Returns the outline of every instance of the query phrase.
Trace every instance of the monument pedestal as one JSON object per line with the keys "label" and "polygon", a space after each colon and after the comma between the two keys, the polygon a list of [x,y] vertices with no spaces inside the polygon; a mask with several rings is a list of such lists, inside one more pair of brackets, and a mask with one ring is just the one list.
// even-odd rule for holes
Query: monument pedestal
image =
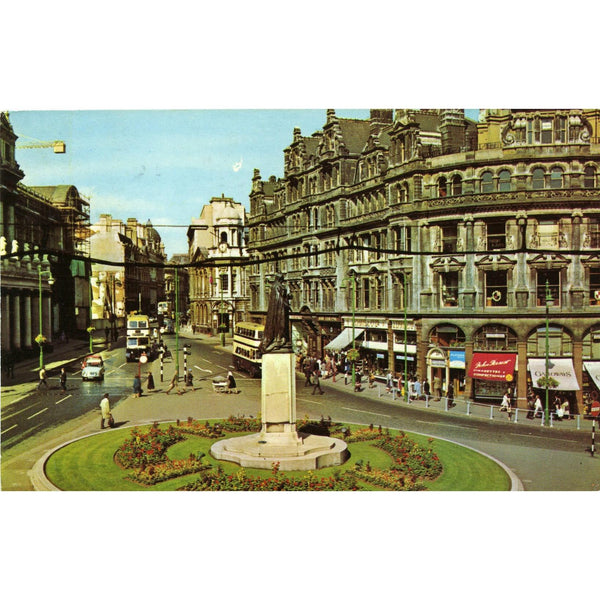
{"label": "monument pedestal", "polygon": [[248,467],[271,469],[274,463],[279,463],[279,469],[283,471],[296,470],[312,470],[328,466],[341,465],[349,456],[346,443],[336,438],[298,433],[296,427],[296,401],[295,356],[292,352],[279,353],[275,352],[262,355],[261,418],[262,425],[260,433],[217,441],[211,448],[211,455],[220,460],[227,460]]}

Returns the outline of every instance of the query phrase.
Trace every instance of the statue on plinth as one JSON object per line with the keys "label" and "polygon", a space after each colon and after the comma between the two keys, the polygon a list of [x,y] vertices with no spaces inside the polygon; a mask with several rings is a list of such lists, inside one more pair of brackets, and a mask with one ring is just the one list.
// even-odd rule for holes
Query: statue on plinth
{"label": "statue on plinth", "polygon": [[283,275],[279,274],[275,274],[271,287],[265,327],[263,338],[259,349],[262,354],[273,352],[292,352],[289,315],[290,315],[290,295],[288,290],[284,283]]}

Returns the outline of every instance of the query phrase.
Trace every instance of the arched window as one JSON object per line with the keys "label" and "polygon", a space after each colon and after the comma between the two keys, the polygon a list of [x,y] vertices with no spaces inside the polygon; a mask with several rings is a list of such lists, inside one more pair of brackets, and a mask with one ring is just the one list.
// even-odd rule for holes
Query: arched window
{"label": "arched window", "polygon": [[532,173],[532,189],[544,189],[545,185],[545,175],[544,170],[540,168],[535,168]]}
{"label": "arched window", "polygon": [[550,189],[559,189],[563,187],[563,171],[560,167],[556,167],[551,170],[550,179]]}
{"label": "arched window", "polygon": [[510,171],[506,170],[502,170],[499,174],[499,191],[502,192],[511,191],[511,175]]}
{"label": "arched window", "polygon": [[457,174],[452,177],[452,194],[453,196],[457,196],[462,195],[462,179],[460,175]]}
{"label": "arched window", "polygon": [[486,171],[482,174],[481,181],[481,193],[490,193],[494,191],[493,175],[490,171]]}
{"label": "arched window", "polygon": [[584,170],[584,188],[596,188],[596,169],[592,166],[586,166]]}
{"label": "arched window", "polygon": [[438,180],[438,197],[446,197],[447,195],[447,181],[445,177],[440,177]]}

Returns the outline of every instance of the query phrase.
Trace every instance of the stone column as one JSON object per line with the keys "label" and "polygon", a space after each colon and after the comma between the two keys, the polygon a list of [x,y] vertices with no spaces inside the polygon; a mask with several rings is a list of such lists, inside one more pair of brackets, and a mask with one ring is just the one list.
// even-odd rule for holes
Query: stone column
{"label": "stone column", "polygon": [[[421,291],[420,295],[421,307],[414,307],[415,310],[420,309],[422,312],[432,308],[432,293],[429,266],[430,258],[425,254],[413,257],[413,260],[416,267],[413,281],[417,290],[419,280],[421,284],[420,287]],[[424,220],[419,222],[419,234],[417,237],[417,246],[416,250],[420,251],[427,250],[431,250],[430,230],[428,221]]]}
{"label": "stone column", "polygon": [[10,248],[15,237],[15,218],[14,205],[10,204],[9,203],[7,213],[7,223],[5,223],[5,236],[7,240],[8,244],[8,248]]}
{"label": "stone column", "polygon": [[518,370],[516,390],[516,408],[527,408],[527,376],[528,372],[527,367],[527,341],[517,341],[517,364]]}
{"label": "stone column", "polygon": [[[581,385],[583,381],[583,345],[582,341],[577,341],[573,340],[573,363],[576,376],[578,382]],[[581,389],[575,392],[577,408],[575,412],[578,414],[583,414],[583,390]]]}
{"label": "stone column", "polygon": [[[517,308],[526,308],[528,304],[528,298],[529,296],[527,280],[527,257],[525,252],[522,252],[517,255],[516,279],[515,300],[515,304]],[[518,212],[516,216],[519,229],[519,239],[518,244],[521,249],[525,249],[527,241],[526,239],[527,215],[525,212]]]}
{"label": "stone column", "polygon": [[21,330],[20,323],[21,319],[20,300],[20,293],[14,293],[11,298],[12,308],[12,314],[10,320],[12,332],[12,345],[14,349],[21,349]]}
{"label": "stone column", "polygon": [[10,330],[10,295],[7,293],[2,293],[1,318],[1,346],[3,351],[9,351],[11,347]]}
{"label": "stone column", "polygon": [[[464,280],[464,285],[462,294],[463,298],[463,309],[470,311],[474,310],[475,306],[476,289],[475,280],[475,269],[474,262],[476,257],[472,254],[466,254],[466,260]],[[466,241],[465,245],[468,252],[474,249],[473,215],[467,213],[464,217],[466,232]]]}
{"label": "stone column", "polygon": [[464,398],[471,398],[472,392],[472,378],[467,375],[471,363],[473,358],[473,341],[466,341],[465,344],[465,383]]}
{"label": "stone column", "polygon": [[37,293],[32,296],[31,305],[31,327],[34,340],[41,331],[40,327],[39,314],[39,297]]}
{"label": "stone column", "polygon": [[[583,270],[581,262],[581,256],[572,256],[572,276],[570,290],[570,302],[572,307],[576,309],[580,309],[589,304],[589,300],[584,299],[584,281]],[[570,247],[577,250],[581,248],[581,226],[583,214],[579,208],[572,212],[572,237]]]}
{"label": "stone column", "polygon": [[52,336],[52,329],[51,325],[52,317],[52,312],[51,299],[49,295],[42,296],[42,303],[43,307],[42,314],[43,314],[42,319],[43,320],[42,327],[42,332],[45,337],[50,341]]}
{"label": "stone column", "polygon": [[31,300],[31,297],[28,293],[24,297],[23,309],[24,321],[24,332],[23,339],[25,348],[31,348],[32,346],[33,339],[36,335],[32,335]]}

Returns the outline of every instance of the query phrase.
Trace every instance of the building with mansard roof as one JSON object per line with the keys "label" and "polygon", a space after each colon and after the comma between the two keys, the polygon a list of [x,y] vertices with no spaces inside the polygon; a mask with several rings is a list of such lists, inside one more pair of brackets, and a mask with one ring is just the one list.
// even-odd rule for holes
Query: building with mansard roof
{"label": "building with mansard roof", "polygon": [[478,122],[466,118],[463,110],[372,110],[368,120],[342,119],[329,109],[322,129],[307,137],[294,128],[291,144],[283,150],[284,176],[263,180],[258,169],[254,172],[250,202],[248,251],[251,258],[267,260],[249,267],[249,285],[252,318],[264,320],[268,295],[265,276],[270,272],[284,272],[292,294],[294,346],[311,355],[341,354],[354,344],[360,348],[362,362],[382,374],[390,370],[404,377],[441,381],[442,392],[482,402],[497,403],[509,387],[519,407],[525,407],[528,391],[545,394],[546,357],[550,379],[557,384],[549,396],[569,400],[572,412],[583,412],[584,402],[600,393],[600,109],[538,110],[527,109],[481,110]]}

